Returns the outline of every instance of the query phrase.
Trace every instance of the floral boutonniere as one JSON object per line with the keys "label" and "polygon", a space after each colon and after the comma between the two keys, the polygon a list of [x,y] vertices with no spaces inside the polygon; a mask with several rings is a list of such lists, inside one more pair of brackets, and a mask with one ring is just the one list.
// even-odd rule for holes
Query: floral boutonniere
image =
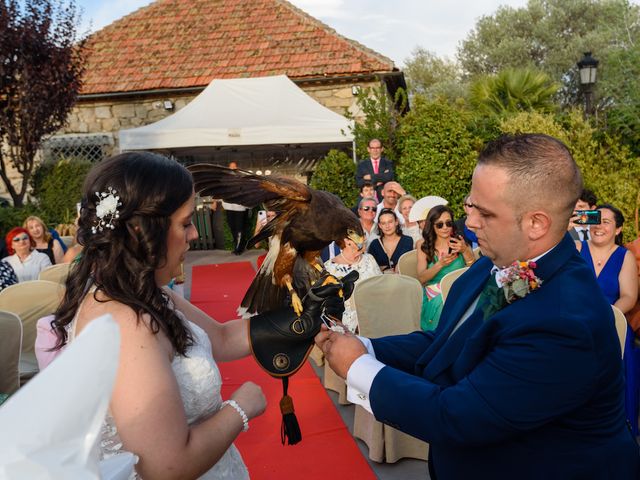
{"label": "floral boutonniere", "polygon": [[500,279],[507,303],[511,303],[520,298],[524,297],[541,286],[542,280],[535,275],[534,271],[537,266],[535,262],[522,262],[516,261],[501,272]]}

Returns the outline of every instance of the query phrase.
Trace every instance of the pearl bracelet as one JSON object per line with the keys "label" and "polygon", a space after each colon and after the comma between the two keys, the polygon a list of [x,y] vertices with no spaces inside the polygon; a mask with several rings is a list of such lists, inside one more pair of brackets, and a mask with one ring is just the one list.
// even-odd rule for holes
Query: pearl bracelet
{"label": "pearl bracelet", "polygon": [[227,400],[222,403],[221,408],[228,405],[235,409],[238,413],[242,419],[243,423],[243,427],[242,431],[245,432],[249,429],[249,421],[247,416],[243,409],[239,405],[235,400]]}

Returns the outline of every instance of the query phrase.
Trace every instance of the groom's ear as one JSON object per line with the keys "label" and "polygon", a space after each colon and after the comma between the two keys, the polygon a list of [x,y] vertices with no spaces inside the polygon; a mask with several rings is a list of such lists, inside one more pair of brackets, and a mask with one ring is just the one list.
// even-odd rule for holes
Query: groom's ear
{"label": "groom's ear", "polygon": [[551,228],[551,224],[552,224],[550,215],[546,212],[538,209],[537,211],[527,212],[523,219],[523,227],[530,241],[536,241],[542,238],[548,234]]}

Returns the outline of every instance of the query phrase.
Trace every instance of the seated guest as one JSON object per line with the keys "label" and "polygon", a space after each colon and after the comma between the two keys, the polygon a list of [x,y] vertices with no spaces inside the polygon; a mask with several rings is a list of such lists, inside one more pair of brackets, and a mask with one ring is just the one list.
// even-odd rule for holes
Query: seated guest
{"label": "seated guest", "polygon": [[31,237],[26,229],[21,227],[15,227],[7,234],[6,238],[7,248],[10,255],[4,258],[3,261],[9,264],[13,269],[17,277],[19,282],[37,279],[40,271],[52,264],[48,256],[35,250],[35,242]]}
{"label": "seated guest", "polygon": [[[382,273],[378,265],[372,255],[364,252],[365,246],[359,248],[352,240],[345,238],[341,242],[337,242],[341,250],[339,254],[328,260],[324,264],[325,269],[331,274],[340,279],[355,270],[360,274],[355,284],[362,280]],[[353,296],[345,302],[345,309],[342,318],[342,323],[346,327],[353,333],[357,332],[358,328],[357,315],[353,301]]]}
{"label": "seated guest", "polygon": [[454,222],[454,226],[456,231],[461,235],[462,235],[466,243],[474,249],[478,247],[478,239],[475,233],[469,229],[466,225],[466,220],[469,213],[470,208],[468,202],[469,195],[464,197],[463,206],[465,214]]}
{"label": "seated guest", "polygon": [[36,243],[36,250],[47,255],[49,258],[52,264],[63,263],[63,258],[65,253],[61,241],[54,239],[44,223],[38,216],[30,216],[23,222],[23,227],[27,229],[30,235]]}
{"label": "seated guest", "polygon": [[395,273],[398,260],[403,254],[413,249],[413,241],[410,236],[403,235],[398,218],[393,210],[385,208],[380,211],[377,224],[379,234],[379,238],[374,239],[369,246],[368,251],[374,258],[384,273]]}
{"label": "seated guest", "polygon": [[360,193],[356,204],[351,210],[358,216],[358,208],[362,199],[371,197],[375,199],[377,204],[376,192],[373,184],[369,182],[365,182],[360,189]]}
{"label": "seated guest", "polygon": [[[596,207],[601,213],[601,224],[590,226],[590,240],[577,241],[576,245],[581,255],[591,268],[604,295],[610,304],[615,306],[625,313],[631,310],[636,302],[638,294],[638,274],[635,260],[632,253],[622,247],[622,230],[624,222],[624,217],[618,209],[608,203]],[[640,347],[636,347],[634,340],[635,336],[632,328],[628,326],[625,348],[624,359],[626,376],[625,395],[625,406],[627,418],[631,425],[634,436],[639,436],[638,418],[640,403]]]}
{"label": "seated guest", "polygon": [[18,283],[18,279],[11,265],[5,262],[0,261],[0,291],[4,290],[5,288],[14,284]]}
{"label": "seated guest", "polygon": [[415,245],[422,237],[421,229],[417,221],[411,221],[409,218],[410,211],[416,200],[413,196],[406,194],[401,197],[398,201],[398,208],[403,218],[402,231],[404,235],[410,236],[413,240]]}
{"label": "seated guest", "polygon": [[385,183],[382,189],[382,201],[378,204],[375,222],[377,223],[379,215],[382,209],[390,209],[394,211],[401,225],[405,221],[398,209],[398,199],[402,196],[406,195],[406,192],[402,186],[396,181],[390,181]]}
{"label": "seated guest", "polygon": [[442,279],[446,274],[474,263],[474,254],[463,238],[454,231],[453,213],[449,206],[441,205],[432,208],[428,213],[423,233],[423,239],[416,244],[417,254],[417,268],[418,278],[424,287],[424,294],[421,315],[421,327],[423,331],[435,330],[438,324],[443,305],[440,283]]}
{"label": "seated guest", "polygon": [[378,237],[377,227],[374,221],[376,214],[377,202],[375,198],[371,197],[366,197],[361,199],[358,208],[358,216],[365,235],[365,242],[367,250],[373,240]]}

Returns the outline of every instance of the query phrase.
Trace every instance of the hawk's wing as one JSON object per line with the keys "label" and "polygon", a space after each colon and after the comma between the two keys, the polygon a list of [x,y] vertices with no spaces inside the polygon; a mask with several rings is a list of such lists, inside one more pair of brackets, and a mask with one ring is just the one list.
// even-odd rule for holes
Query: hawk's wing
{"label": "hawk's wing", "polygon": [[194,177],[194,187],[197,194],[223,199],[230,203],[237,203],[251,208],[263,203],[270,209],[276,211],[289,210],[291,202],[299,202],[306,203],[310,201],[311,195],[310,188],[298,181],[280,176],[259,176],[247,171],[236,169],[231,169],[217,165],[207,164],[197,164],[188,167]]}

